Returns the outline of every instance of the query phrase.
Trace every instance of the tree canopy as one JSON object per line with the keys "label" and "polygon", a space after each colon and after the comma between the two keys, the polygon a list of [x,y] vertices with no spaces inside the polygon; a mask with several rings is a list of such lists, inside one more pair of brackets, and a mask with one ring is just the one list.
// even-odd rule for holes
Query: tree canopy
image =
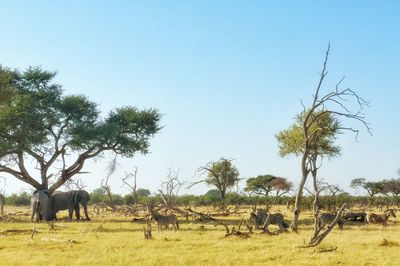
{"label": "tree canopy", "polygon": [[[0,110],[0,171],[9,174],[30,185],[37,189],[49,189],[53,191],[62,185],[73,176],[81,171],[86,160],[97,157],[108,151],[122,156],[131,157],[138,153],[146,154],[149,150],[149,139],[161,129],[159,125],[161,116],[157,110],[151,109],[140,110],[129,106],[121,107],[111,111],[106,117],[102,119],[96,104],[83,95],[65,95],[60,85],[54,82],[57,73],[44,70],[39,67],[31,67],[22,72],[5,68],[0,68],[0,92],[7,91],[7,97],[2,99]],[[33,160],[36,164],[37,172],[29,168],[27,163]],[[36,176],[40,177],[39,181]]]}
{"label": "tree canopy", "polygon": [[350,186],[353,188],[361,188],[365,189],[370,197],[380,193],[384,193],[384,183],[383,181],[371,182],[373,181],[368,181],[364,178],[357,178],[352,180]]}
{"label": "tree canopy", "polygon": [[256,177],[251,177],[246,180],[247,184],[245,188],[245,191],[254,193],[260,195],[269,196],[271,192],[275,191],[277,195],[282,194],[289,192],[293,185],[292,183],[288,181],[284,178],[271,175],[260,175]]}
{"label": "tree canopy", "polygon": [[203,166],[199,168],[199,171],[208,174],[206,178],[200,181],[194,183],[192,186],[199,183],[203,182],[210,186],[214,186],[219,192],[220,197],[222,204],[223,209],[225,202],[225,197],[227,190],[237,184],[239,180],[239,172],[237,168],[232,164],[232,160],[228,159],[222,158],[217,161],[210,162]]}
{"label": "tree canopy", "polygon": [[340,155],[340,147],[334,144],[337,134],[340,134],[340,122],[329,113],[323,112],[309,113],[309,111],[303,111],[297,116],[294,124],[287,129],[283,130],[276,135],[279,146],[279,153],[283,158],[292,154],[296,156],[303,155],[307,148],[310,152],[309,156],[318,156],[331,158]]}

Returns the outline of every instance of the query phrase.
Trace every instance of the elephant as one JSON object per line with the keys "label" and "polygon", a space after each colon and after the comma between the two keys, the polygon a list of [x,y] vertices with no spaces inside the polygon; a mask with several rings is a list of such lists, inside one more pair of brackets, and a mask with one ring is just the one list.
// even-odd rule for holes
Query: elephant
{"label": "elephant", "polygon": [[68,217],[69,220],[72,220],[73,213],[74,209],[78,221],[80,218],[80,203],[83,206],[85,215],[87,220],[90,220],[87,210],[88,201],[91,199],[88,192],[84,190],[73,190],[71,191],[63,192],[57,191],[53,193],[52,202],[52,208],[53,214],[55,219],[57,219],[56,214],[59,211],[68,209],[69,214]]}
{"label": "elephant", "polygon": [[35,215],[36,213],[36,221],[39,222],[42,218],[46,221],[50,221],[53,220],[53,215],[51,207],[51,197],[52,199],[50,192],[47,190],[35,190],[31,198],[31,207],[32,213],[31,217],[31,221],[32,223]]}
{"label": "elephant", "polygon": [[0,193],[0,217],[3,217],[4,215],[4,209],[5,201],[5,197],[4,195]]}

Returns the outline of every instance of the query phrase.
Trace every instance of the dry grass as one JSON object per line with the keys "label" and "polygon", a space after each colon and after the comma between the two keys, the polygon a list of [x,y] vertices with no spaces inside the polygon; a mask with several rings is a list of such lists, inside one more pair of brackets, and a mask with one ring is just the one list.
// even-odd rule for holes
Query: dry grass
{"label": "dry grass", "polygon": [[[57,222],[55,228],[51,229],[46,223],[29,223],[29,216],[21,216],[17,222],[0,223],[0,231],[9,229],[26,230],[21,233],[7,234],[0,234],[0,243],[1,265],[39,265],[45,263],[49,265],[92,265],[96,264],[109,265],[269,265],[335,265],[339,264],[352,265],[398,265],[400,260],[399,246],[400,232],[400,227],[392,223],[385,229],[378,225],[345,225],[344,231],[334,230],[318,249],[304,249],[299,247],[309,240],[311,234],[310,213],[302,216],[306,224],[302,226],[299,234],[291,233],[284,233],[278,236],[265,235],[257,232],[247,239],[232,236],[225,239],[225,228],[206,225],[201,229],[201,224],[181,222],[179,231],[175,233],[170,230],[161,234],[153,230],[153,240],[145,240],[143,234],[143,224],[131,222],[132,218],[118,217],[94,217],[93,221],[87,222]],[[226,222],[236,224],[240,221],[240,216],[226,218]],[[38,232],[32,241],[30,231],[35,226]],[[338,249],[329,252],[320,252],[335,247]],[[41,241],[45,239],[50,241]]]}

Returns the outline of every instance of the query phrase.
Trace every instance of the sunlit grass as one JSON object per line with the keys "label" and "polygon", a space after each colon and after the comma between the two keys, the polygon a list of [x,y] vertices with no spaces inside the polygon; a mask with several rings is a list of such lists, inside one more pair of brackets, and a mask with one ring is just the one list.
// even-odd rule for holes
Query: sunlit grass
{"label": "sunlit grass", "polygon": [[[201,224],[181,222],[179,231],[175,233],[171,230],[159,234],[153,225],[153,240],[145,240],[143,234],[143,224],[131,222],[132,217],[94,217],[93,221],[87,222],[56,222],[56,230],[51,230],[46,223],[29,223],[29,216],[21,216],[19,222],[0,223],[0,231],[10,229],[31,230],[34,226],[38,232],[32,240],[30,232],[23,234],[0,234],[0,265],[40,265],[44,263],[51,265],[64,265],[69,264],[92,265],[96,264],[109,265],[255,265],[300,265],[335,265],[339,264],[354,265],[398,265],[400,260],[399,246],[400,242],[400,226],[392,223],[385,229],[378,225],[345,225],[344,231],[334,230],[318,249],[311,248],[305,249],[300,247],[309,240],[311,233],[311,225],[305,225],[300,228],[299,235],[291,232],[275,236],[262,234],[258,231],[246,240],[235,236],[225,237],[225,228],[206,224],[203,229],[199,228]],[[241,218],[237,216],[228,217],[227,222],[238,224]],[[337,247],[336,251],[321,253],[317,250]],[[61,241],[73,240],[77,243],[65,242],[42,241],[46,239],[55,239]],[[311,218],[311,214],[307,213],[303,218],[307,219]]]}

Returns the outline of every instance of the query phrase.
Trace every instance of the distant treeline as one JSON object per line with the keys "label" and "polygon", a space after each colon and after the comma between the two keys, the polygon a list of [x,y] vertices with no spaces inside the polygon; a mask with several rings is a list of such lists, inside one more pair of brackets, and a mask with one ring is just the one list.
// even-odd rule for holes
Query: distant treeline
{"label": "distant treeline", "polygon": [[[347,193],[342,193],[335,196],[320,196],[320,208],[327,210],[334,210],[345,202],[349,207],[362,208],[376,207],[384,209],[390,206],[400,206],[399,201],[397,197],[393,196],[353,196]],[[209,190],[205,195],[190,195],[172,196],[171,199],[174,205],[186,207],[205,206],[210,206],[219,207],[220,202],[220,198],[217,190]],[[126,195],[114,194],[108,195],[101,189],[96,189],[91,194],[90,204],[98,204],[102,203],[110,205],[130,205],[134,204],[134,196],[130,194]],[[265,196],[252,196],[234,193],[229,193],[226,197],[226,205],[256,205],[261,208],[276,198]],[[19,192],[6,197],[6,205],[19,206],[26,206],[30,205],[30,201],[31,195],[27,192]],[[150,195],[150,191],[146,189],[142,189],[138,196],[138,204],[163,204],[160,195]],[[294,197],[290,196],[283,196],[276,199],[275,205],[285,205],[290,208],[292,203],[294,203]],[[305,196],[302,205],[303,209],[312,209],[313,196]]]}

